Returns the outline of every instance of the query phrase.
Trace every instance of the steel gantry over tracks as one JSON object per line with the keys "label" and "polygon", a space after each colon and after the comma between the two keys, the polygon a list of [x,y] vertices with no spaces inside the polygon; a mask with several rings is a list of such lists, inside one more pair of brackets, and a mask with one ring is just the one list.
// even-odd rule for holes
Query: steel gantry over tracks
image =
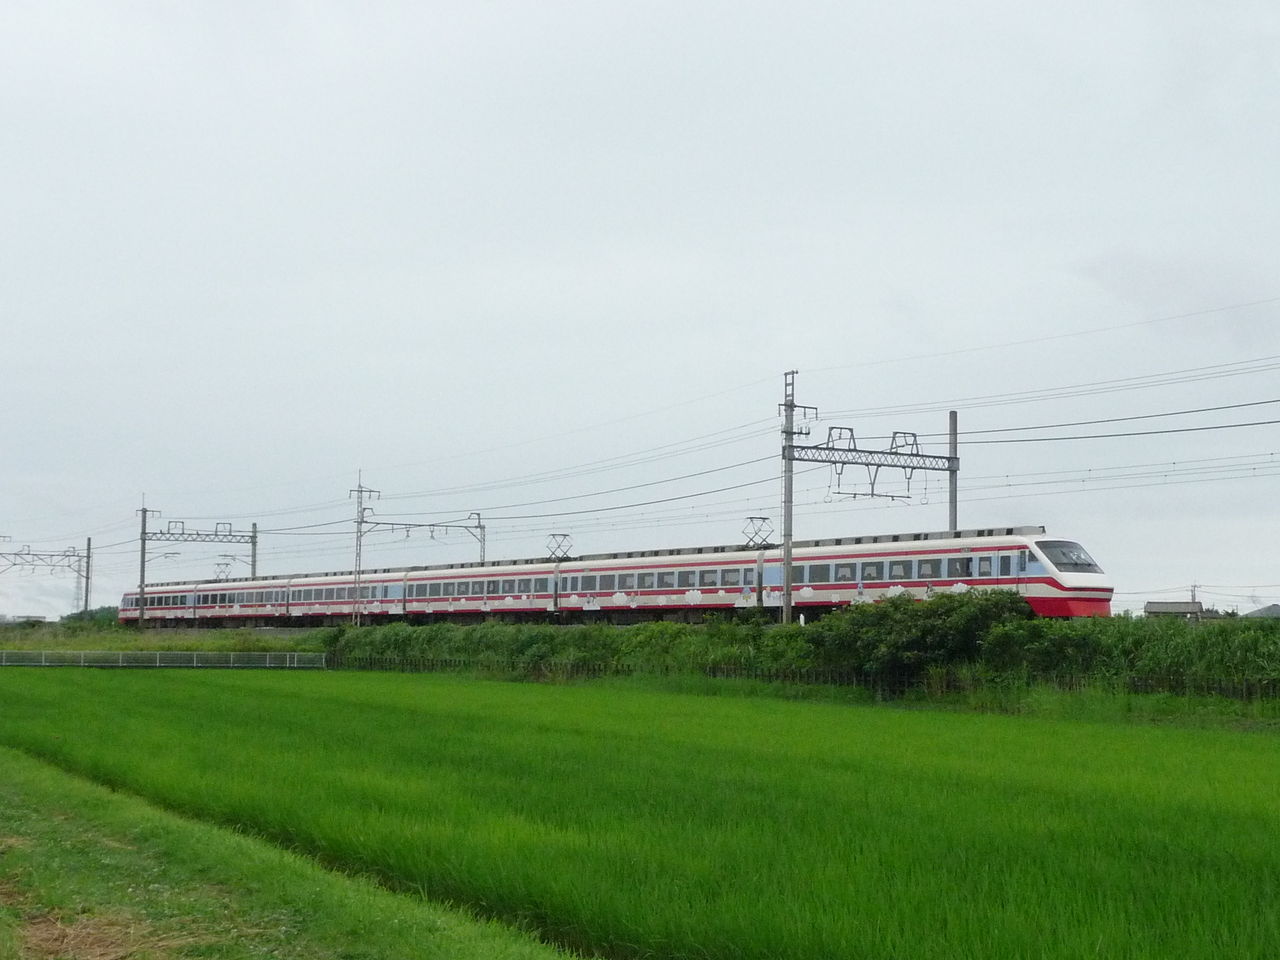
{"label": "steel gantry over tracks", "polygon": [[[793,578],[792,563],[794,486],[793,481],[793,464],[798,461],[831,464],[839,471],[846,465],[860,465],[876,471],[881,467],[903,469],[909,475],[914,469],[949,473],[949,530],[958,530],[958,502],[957,485],[959,466],[956,410],[949,413],[949,455],[945,457],[906,452],[904,448],[919,450],[915,434],[895,433],[891,450],[867,450],[858,448],[851,427],[830,427],[826,444],[800,445],[793,442],[796,437],[808,437],[810,428],[796,422],[797,412],[803,420],[817,417],[817,407],[796,404],[794,391],[796,371],[786,371],[784,401],[778,409],[784,418],[782,452],[784,481],[783,500],[783,623],[791,623]],[[873,472],[871,495],[875,497]]]}

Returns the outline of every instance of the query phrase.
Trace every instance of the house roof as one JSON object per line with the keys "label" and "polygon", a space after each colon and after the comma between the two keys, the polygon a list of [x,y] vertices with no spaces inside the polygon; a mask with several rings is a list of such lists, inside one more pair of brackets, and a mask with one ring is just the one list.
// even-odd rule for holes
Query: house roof
{"label": "house roof", "polygon": [[1244,614],[1243,617],[1280,618],[1280,604],[1272,604]]}
{"label": "house roof", "polygon": [[1195,615],[1203,613],[1203,604],[1198,601],[1147,601],[1144,606],[1144,613],[1149,615],[1153,614],[1160,615]]}

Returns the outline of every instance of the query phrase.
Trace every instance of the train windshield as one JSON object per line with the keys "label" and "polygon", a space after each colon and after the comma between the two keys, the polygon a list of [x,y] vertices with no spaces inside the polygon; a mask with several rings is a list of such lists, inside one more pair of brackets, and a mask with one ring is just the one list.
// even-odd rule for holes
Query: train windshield
{"label": "train windshield", "polygon": [[1052,565],[1064,572],[1099,573],[1103,572],[1081,545],[1070,541],[1037,541],[1036,545]]}

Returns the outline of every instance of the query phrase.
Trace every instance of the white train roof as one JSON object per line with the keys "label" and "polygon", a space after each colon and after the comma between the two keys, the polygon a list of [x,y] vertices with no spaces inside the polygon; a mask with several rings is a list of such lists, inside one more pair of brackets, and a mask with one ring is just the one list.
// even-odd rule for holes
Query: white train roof
{"label": "white train roof", "polygon": [[[993,528],[858,536],[793,541],[793,549],[922,541],[1041,536],[1046,532],[1044,526],[1013,526]],[[565,557],[558,561],[564,563],[676,556],[690,556],[710,554],[770,552],[781,550],[780,544],[770,543],[759,548],[741,544],[630,551]],[[383,568],[366,568],[360,572],[361,580],[377,578],[381,575],[436,571],[476,572],[533,565],[544,566],[557,561],[547,557],[475,562]],[[160,582],[147,584],[149,588],[189,587],[197,585],[215,589],[235,588],[242,584],[273,582],[283,584],[291,580],[354,576],[353,569],[315,572],[268,575],[224,581],[205,580]]]}

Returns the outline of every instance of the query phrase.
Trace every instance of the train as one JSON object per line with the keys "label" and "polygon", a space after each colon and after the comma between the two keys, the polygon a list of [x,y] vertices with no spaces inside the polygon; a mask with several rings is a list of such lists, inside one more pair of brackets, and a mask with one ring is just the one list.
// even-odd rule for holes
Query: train
{"label": "train", "polygon": [[[124,625],[144,620],[152,626],[318,626],[359,620],[364,623],[507,620],[603,621],[626,623],[658,619],[701,619],[710,614],[758,608],[775,614],[783,605],[783,550],[732,545],[636,551],[555,559],[546,558],[265,576],[249,579],[151,583],[144,589],[145,608],[139,607],[137,590],[124,593],[117,616]],[[792,560],[792,610],[811,617],[846,605],[905,595],[921,599],[941,591],[1009,589],[1023,596],[1037,615],[1054,618],[1108,616],[1113,589],[1106,575],[1077,541],[1047,536],[1043,525],[972,530],[845,537],[793,542]]]}

